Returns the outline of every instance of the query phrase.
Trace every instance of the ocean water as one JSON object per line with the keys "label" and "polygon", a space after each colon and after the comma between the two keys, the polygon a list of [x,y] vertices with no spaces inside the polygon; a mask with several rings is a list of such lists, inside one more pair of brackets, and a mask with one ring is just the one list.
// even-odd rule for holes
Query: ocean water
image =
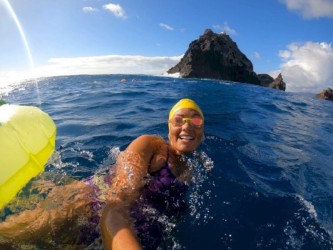
{"label": "ocean water", "polygon": [[[310,95],[291,93],[245,84],[219,81],[187,79],[137,75],[79,75],[47,78],[24,82],[18,85],[0,89],[0,96],[9,103],[38,106],[51,115],[57,126],[56,152],[47,166],[44,176],[60,183],[67,177],[82,180],[102,171],[114,162],[118,152],[126,147],[133,139],[142,134],[157,134],[167,139],[168,128],[167,123],[169,109],[178,99],[186,97],[193,98],[201,107],[205,115],[205,140],[197,151],[203,163],[193,162],[193,166],[198,169],[188,196],[189,210],[165,232],[167,249],[333,249],[333,102],[316,99]],[[121,78],[126,78],[127,82],[121,82]],[[2,214],[1,220],[7,216]]]}

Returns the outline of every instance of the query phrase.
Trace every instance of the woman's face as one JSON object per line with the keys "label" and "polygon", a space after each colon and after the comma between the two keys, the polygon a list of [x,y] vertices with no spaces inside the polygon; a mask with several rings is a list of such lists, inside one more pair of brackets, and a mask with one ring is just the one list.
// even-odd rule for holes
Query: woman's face
{"label": "woman's face", "polygon": [[198,126],[194,125],[191,121],[187,120],[184,124],[176,124],[174,119],[191,118],[197,118],[201,115],[196,111],[188,108],[184,108],[176,112],[169,123],[170,123],[169,130],[169,139],[171,147],[175,150],[177,154],[187,153],[192,152],[200,145],[203,137],[204,129],[204,125]]}

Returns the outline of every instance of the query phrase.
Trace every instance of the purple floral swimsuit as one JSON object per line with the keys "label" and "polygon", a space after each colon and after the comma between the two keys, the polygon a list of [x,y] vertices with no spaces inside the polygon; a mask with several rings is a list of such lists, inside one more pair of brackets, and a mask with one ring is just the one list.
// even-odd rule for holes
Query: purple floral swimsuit
{"label": "purple floral swimsuit", "polygon": [[186,199],[186,191],[188,190],[188,186],[184,183],[178,180],[171,171],[168,165],[168,160],[164,167],[158,171],[151,173],[140,197],[133,205],[131,211],[131,216],[134,220],[134,224],[139,238],[144,249],[155,249],[163,243],[163,235],[165,232],[167,226],[167,222],[163,216],[167,216],[168,218],[177,217],[187,208]]}

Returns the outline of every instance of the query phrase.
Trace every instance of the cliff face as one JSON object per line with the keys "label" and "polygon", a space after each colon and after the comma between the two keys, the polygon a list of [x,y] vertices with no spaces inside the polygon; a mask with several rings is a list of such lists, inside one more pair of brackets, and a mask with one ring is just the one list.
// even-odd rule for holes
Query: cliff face
{"label": "cliff face", "polygon": [[202,36],[200,36],[198,40],[193,41],[190,45],[184,56],[179,63],[168,71],[168,73],[180,73],[181,76],[185,78],[203,78],[227,80],[239,82],[243,82],[257,84],[261,84],[257,76],[253,70],[253,66],[250,60],[238,49],[237,45],[228,35],[223,33],[219,34],[214,33],[211,29],[207,29]]}

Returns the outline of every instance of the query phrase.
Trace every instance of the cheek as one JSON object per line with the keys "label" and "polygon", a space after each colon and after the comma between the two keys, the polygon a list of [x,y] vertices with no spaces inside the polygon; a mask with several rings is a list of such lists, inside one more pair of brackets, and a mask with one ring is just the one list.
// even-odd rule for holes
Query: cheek
{"label": "cheek", "polygon": [[204,135],[203,129],[199,131],[198,131],[197,135],[199,139],[200,137],[200,141],[203,137]]}
{"label": "cheek", "polygon": [[169,131],[169,138],[170,140],[176,137],[177,137],[180,132],[180,129],[174,128],[170,128]]}
{"label": "cheek", "polygon": [[196,141],[199,143],[201,143],[203,138],[203,131],[201,131],[197,133],[196,137]]}

